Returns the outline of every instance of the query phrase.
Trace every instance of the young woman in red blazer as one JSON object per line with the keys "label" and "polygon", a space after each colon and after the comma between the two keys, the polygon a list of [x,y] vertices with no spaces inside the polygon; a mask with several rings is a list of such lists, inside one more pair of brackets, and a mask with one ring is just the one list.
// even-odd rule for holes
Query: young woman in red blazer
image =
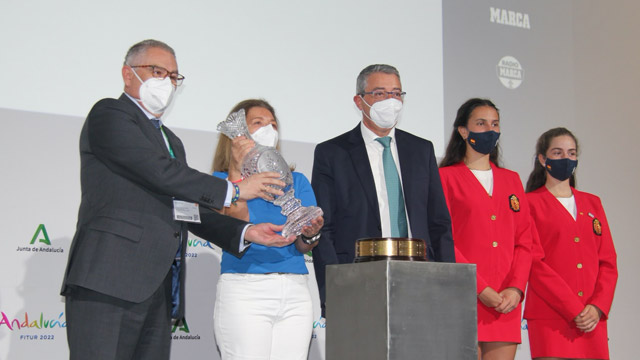
{"label": "young woman in red blazer", "polygon": [[575,189],[575,169],[577,165],[578,144],[574,135],[566,128],[555,128],[544,133],[537,142],[534,168],[527,183],[527,198],[530,204],[534,233],[534,255],[524,315],[528,323],[530,345],[532,358],[539,359],[609,359],[607,327],[606,322],[613,298],[618,275],[615,251],[605,213],[599,197]]}
{"label": "young woman in red blazer", "polygon": [[521,304],[531,264],[531,235],[529,209],[526,203],[523,188],[518,173],[500,167],[497,142],[500,132],[500,122],[498,110],[490,100],[476,98],[469,100],[459,108],[445,156],[440,165],[440,174],[443,188],[451,216],[453,236],[458,261],[477,264],[478,324],[479,359],[514,359],[517,346],[521,341]]}

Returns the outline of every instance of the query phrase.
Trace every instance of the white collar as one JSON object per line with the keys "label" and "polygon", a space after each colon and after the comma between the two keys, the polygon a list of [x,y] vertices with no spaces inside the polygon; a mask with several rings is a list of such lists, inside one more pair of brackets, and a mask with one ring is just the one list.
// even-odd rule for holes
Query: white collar
{"label": "white collar", "polygon": [[[378,144],[379,144],[375,139],[379,138],[380,137],[371,130],[365,126],[363,122],[361,120],[361,124],[360,124],[362,136],[365,144],[373,143],[374,142]],[[392,138],[392,143],[395,143],[395,127],[393,127],[387,136]],[[382,146],[381,143],[380,146]]]}

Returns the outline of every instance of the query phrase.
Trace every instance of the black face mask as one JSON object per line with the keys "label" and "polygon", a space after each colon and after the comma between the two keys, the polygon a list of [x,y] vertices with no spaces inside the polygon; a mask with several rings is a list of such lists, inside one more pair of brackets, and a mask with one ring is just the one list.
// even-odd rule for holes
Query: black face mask
{"label": "black face mask", "polygon": [[479,153],[483,154],[487,154],[491,153],[496,146],[500,135],[500,133],[494,131],[478,132],[473,132],[469,131],[469,135],[467,141],[473,149]]}
{"label": "black face mask", "polygon": [[574,173],[577,166],[578,162],[577,160],[572,160],[568,158],[558,159],[551,159],[547,158],[545,161],[545,168],[548,173],[554,178],[560,181],[568,180]]}

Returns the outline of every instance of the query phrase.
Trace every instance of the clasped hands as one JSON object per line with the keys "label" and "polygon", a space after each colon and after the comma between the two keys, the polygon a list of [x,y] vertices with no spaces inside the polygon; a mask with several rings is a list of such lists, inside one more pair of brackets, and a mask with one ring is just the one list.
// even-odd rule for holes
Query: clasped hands
{"label": "clasped hands", "polygon": [[[478,296],[481,302],[485,305],[492,308],[498,312],[505,314],[510,312],[516,308],[521,300],[522,294],[519,289],[513,288],[507,288],[499,293],[490,287],[486,287]],[[577,328],[585,333],[593,331],[597,326],[602,315],[602,311],[596,306],[588,303],[579,315],[573,318]]]}
{"label": "clasped hands", "polygon": [[579,315],[574,318],[574,321],[578,329],[586,333],[593,331],[597,326],[602,315],[602,311],[596,306],[588,303]]}
{"label": "clasped hands", "polygon": [[514,310],[519,304],[522,297],[522,293],[519,289],[511,287],[504,289],[499,293],[490,287],[486,287],[478,296],[479,300],[485,305],[502,314],[506,314]]}

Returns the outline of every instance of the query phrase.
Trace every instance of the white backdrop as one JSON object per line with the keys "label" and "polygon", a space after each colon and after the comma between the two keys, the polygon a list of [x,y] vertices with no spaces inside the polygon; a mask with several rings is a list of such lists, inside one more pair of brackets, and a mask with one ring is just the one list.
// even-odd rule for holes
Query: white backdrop
{"label": "white backdrop", "polygon": [[391,6],[386,0],[304,2],[293,0],[275,0],[211,1],[191,0],[179,2],[162,0],[91,2],[72,0],[37,0],[25,2],[4,0],[1,4],[0,41],[2,48],[0,68],[9,69],[4,80],[10,87],[0,87],[0,108],[5,108],[84,117],[96,100],[108,96],[117,96],[123,87],[120,72],[126,50],[136,42],[150,37],[164,41],[176,50],[179,70],[187,77],[178,94],[178,99],[163,119],[169,126],[213,131],[234,104],[248,97],[264,97],[273,104],[283,122],[282,139],[318,143],[353,127],[355,80],[360,70],[372,63],[391,63],[400,70],[407,95],[403,128],[425,137],[435,138],[436,148],[442,148],[442,13],[440,0],[412,0],[403,2],[402,6]]}

